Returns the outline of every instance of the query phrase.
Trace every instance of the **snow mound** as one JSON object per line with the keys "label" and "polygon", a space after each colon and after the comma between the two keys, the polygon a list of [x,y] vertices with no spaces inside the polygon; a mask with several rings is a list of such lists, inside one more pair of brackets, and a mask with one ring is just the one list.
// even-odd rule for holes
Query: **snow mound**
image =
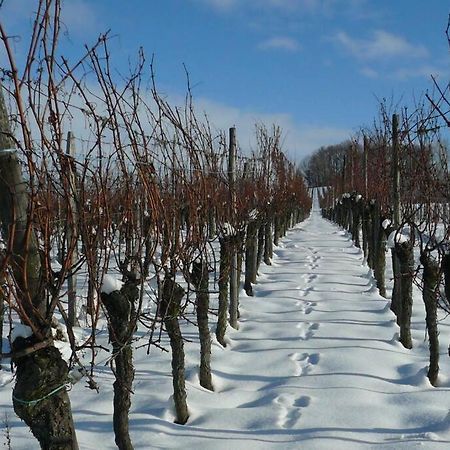
{"label": "snow mound", "polygon": [[107,295],[110,294],[115,291],[119,291],[122,287],[124,283],[120,280],[111,275],[105,274],[103,278],[101,289],[101,292]]}

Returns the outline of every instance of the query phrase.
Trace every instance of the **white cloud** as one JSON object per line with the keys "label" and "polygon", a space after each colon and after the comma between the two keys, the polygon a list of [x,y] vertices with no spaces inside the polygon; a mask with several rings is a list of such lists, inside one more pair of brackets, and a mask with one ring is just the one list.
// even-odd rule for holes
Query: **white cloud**
{"label": "white cloud", "polygon": [[264,0],[260,3],[264,3],[268,6],[274,8],[286,10],[291,10],[291,11],[296,9],[305,11],[314,12],[320,9],[323,4],[327,3],[327,0]]}
{"label": "white cloud", "polygon": [[310,123],[297,123],[290,114],[282,113],[266,113],[255,111],[247,111],[204,98],[199,98],[195,100],[196,112],[206,112],[210,121],[217,129],[226,130],[233,125],[237,127],[238,140],[243,151],[252,149],[255,145],[255,124],[262,123],[269,127],[273,124],[280,126],[285,137],[283,148],[292,160],[299,161],[323,145],[335,144],[349,138],[352,130],[332,126]]}
{"label": "white cloud", "polygon": [[194,1],[203,3],[211,7],[216,10],[222,11],[226,11],[231,9],[238,5],[240,3],[239,0],[194,0]]}
{"label": "white cloud", "polygon": [[258,47],[263,50],[274,50],[278,49],[293,52],[299,51],[300,47],[299,43],[295,39],[287,37],[279,36],[278,37],[274,37],[266,40],[260,43]]}
{"label": "white cloud", "polygon": [[361,74],[368,78],[370,78],[375,79],[379,77],[379,73],[375,70],[369,67],[363,67],[360,71]]}
{"label": "white cloud", "polygon": [[412,67],[396,69],[393,73],[392,78],[394,78],[402,80],[406,80],[412,78],[418,78],[422,77],[431,79],[431,76],[438,77],[445,77],[448,73],[448,69],[447,71],[442,68],[433,65],[427,64]]}
{"label": "white cloud", "polygon": [[190,0],[192,1],[199,2],[211,7],[216,10],[225,11],[240,9],[251,9],[259,11],[265,10],[269,10],[288,13],[297,12],[310,14],[331,15],[337,12],[342,13],[352,13],[356,11],[361,11],[366,4],[368,0]]}
{"label": "white cloud", "polygon": [[336,42],[355,57],[362,60],[375,60],[402,57],[406,59],[417,58],[424,58],[428,56],[428,50],[422,45],[416,45],[409,42],[403,37],[382,30],[378,30],[372,33],[371,39],[359,39],[351,37],[345,32],[341,31],[335,36]]}
{"label": "white cloud", "polygon": [[[348,139],[354,134],[351,129],[311,122],[303,123],[297,122],[291,114],[280,112],[266,112],[246,110],[219,102],[205,97],[194,97],[193,102],[197,118],[201,121],[203,113],[207,115],[213,134],[225,131],[234,126],[237,128],[237,136],[239,145],[243,152],[247,154],[256,149],[255,128],[256,124],[264,124],[269,130],[273,125],[281,127],[283,137],[282,148],[291,161],[298,162],[322,146],[336,144]],[[183,108],[185,100],[185,96],[178,94],[168,94],[165,98],[171,105]]]}

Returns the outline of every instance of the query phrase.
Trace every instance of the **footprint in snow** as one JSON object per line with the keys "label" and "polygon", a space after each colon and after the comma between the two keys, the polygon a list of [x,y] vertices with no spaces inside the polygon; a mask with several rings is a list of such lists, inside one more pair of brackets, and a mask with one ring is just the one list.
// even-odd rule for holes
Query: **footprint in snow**
{"label": "footprint in snow", "polygon": [[302,288],[298,287],[300,288],[297,288],[301,297],[306,297],[313,289],[312,287]]}
{"label": "footprint in snow", "polygon": [[290,359],[294,362],[295,366],[295,376],[300,376],[308,374],[314,367],[314,366],[318,364],[321,356],[317,353],[312,354],[306,353],[301,354],[295,353],[290,356]]}
{"label": "footprint in snow", "polygon": [[311,399],[307,396],[301,396],[297,398],[290,394],[281,394],[274,399],[274,401],[279,407],[278,419],[277,423],[280,428],[293,428],[297,423],[301,416],[302,409],[306,407],[310,404]]}
{"label": "footprint in snow", "polygon": [[[311,283],[316,279],[317,279],[318,275],[317,274],[313,274],[309,273],[308,274],[304,274],[303,273],[302,278],[304,278],[306,284],[310,284]],[[311,287],[307,288],[307,289],[311,290],[312,289]]]}
{"label": "footprint in snow", "polygon": [[[313,307],[317,305],[315,302],[311,302],[304,300],[299,300],[301,301],[297,301],[295,305],[299,307],[299,311],[306,315],[310,314],[314,310]],[[306,295],[307,294],[303,295],[306,296]]]}
{"label": "footprint in snow", "polygon": [[296,327],[299,331],[299,338],[302,340],[306,340],[311,338],[316,330],[319,328],[319,324],[317,323],[303,322],[299,322]]}

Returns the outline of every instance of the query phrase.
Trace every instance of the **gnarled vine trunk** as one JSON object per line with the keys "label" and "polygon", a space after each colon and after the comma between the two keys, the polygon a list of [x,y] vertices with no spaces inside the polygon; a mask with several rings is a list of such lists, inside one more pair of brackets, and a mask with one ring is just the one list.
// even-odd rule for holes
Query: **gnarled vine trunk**
{"label": "gnarled vine trunk", "polygon": [[172,376],[174,395],[174,400],[176,416],[175,423],[184,424],[188,421],[189,415],[186,398],[187,398],[185,386],[185,362],[184,345],[178,318],[180,314],[181,301],[185,293],[184,289],[174,281],[172,274],[166,274],[162,286],[162,291],[160,308],[160,312],[163,318],[165,327],[169,337],[172,353]]}
{"label": "gnarled vine trunk", "polygon": [[115,378],[113,386],[114,390],[113,409],[113,424],[116,444],[120,450],[132,450],[133,447],[129,431],[129,411],[131,404],[131,397],[134,374],[133,355],[131,343],[136,323],[135,303],[139,294],[135,281],[127,281],[120,291],[114,291],[108,294],[102,293],[101,300],[108,313],[109,336],[113,349],[113,357],[111,362]]}
{"label": "gnarled vine trunk", "polygon": [[267,265],[272,265],[271,260],[273,256],[273,252],[272,229],[272,222],[269,217],[267,219],[264,228],[264,253],[263,257],[264,259],[264,263]]}
{"label": "gnarled vine trunk", "polygon": [[208,317],[209,303],[208,269],[206,263],[202,260],[193,262],[193,267],[191,275],[191,279],[196,289],[196,304],[197,322],[199,331],[200,349],[200,361],[199,378],[201,386],[209,390],[213,391],[211,371],[211,340]]}
{"label": "gnarled vine trunk", "polygon": [[265,238],[265,225],[264,223],[260,223],[258,230],[257,245],[257,273],[259,270],[260,266],[262,259],[263,261],[264,250],[265,244],[264,246]]}
{"label": "gnarled vine trunk", "polygon": [[440,274],[438,262],[434,260],[426,253],[422,253],[420,260],[424,267],[423,278],[424,285],[422,295],[426,311],[426,324],[429,342],[430,360],[429,367],[427,375],[431,384],[436,387],[439,370],[439,337],[437,315],[437,291],[439,283]]}
{"label": "gnarled vine trunk", "polygon": [[0,136],[2,140],[0,148],[0,221],[5,242],[12,242],[12,253],[8,262],[15,279],[17,300],[21,307],[24,320],[34,329],[35,333],[28,339],[18,338],[13,343],[13,360],[16,365],[16,382],[13,392],[13,404],[15,412],[29,427],[43,449],[56,450],[72,450],[78,448],[73,422],[69,397],[65,389],[68,373],[68,369],[59,351],[52,345],[47,308],[41,277],[41,263],[37,241],[28,212],[28,198],[27,187],[22,176],[20,163],[16,151],[3,148],[12,140],[4,138],[11,135],[4,99],[0,90]]}
{"label": "gnarled vine trunk", "polygon": [[247,231],[245,243],[245,275],[244,288],[248,296],[253,296],[252,283],[256,283],[257,267],[257,235],[258,227],[256,221],[250,221],[247,227]]}
{"label": "gnarled vine trunk", "polygon": [[31,353],[26,353],[33,344],[33,339],[16,338],[13,345],[13,351],[16,355],[13,360],[16,365],[16,382],[13,392],[13,403],[15,412],[30,428],[33,434],[37,439],[42,449],[49,450],[74,450],[78,449],[74,426],[70,409],[70,401],[66,389],[68,370],[67,365],[61,357],[60,351],[50,344]]}
{"label": "gnarled vine trunk", "polygon": [[216,337],[218,342],[224,347],[226,347],[225,336],[227,326],[228,304],[230,268],[230,259],[231,253],[230,249],[231,245],[230,238],[220,238],[220,252],[219,275],[218,285],[219,289],[219,295],[218,316],[216,330]]}
{"label": "gnarled vine trunk", "polygon": [[402,310],[400,320],[400,341],[404,347],[410,349],[412,348],[411,327],[412,306],[413,302],[412,293],[412,287],[414,263],[413,247],[412,242],[408,241],[400,244],[396,244],[396,252],[399,260],[400,276],[400,295]]}

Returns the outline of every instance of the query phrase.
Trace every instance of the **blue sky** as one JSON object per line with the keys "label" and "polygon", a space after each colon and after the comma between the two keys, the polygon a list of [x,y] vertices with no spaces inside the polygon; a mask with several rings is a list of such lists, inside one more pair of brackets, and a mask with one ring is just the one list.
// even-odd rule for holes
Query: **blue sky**
{"label": "blue sky", "polygon": [[[64,0],[63,19],[69,31],[69,38],[64,40],[64,52],[69,55],[78,54],[83,44],[93,43],[100,32],[110,29],[114,37],[110,44],[115,66],[125,73],[129,61],[142,45],[149,59],[154,55],[159,88],[176,102],[183,97],[186,85],[183,63],[189,71],[195,102],[199,111],[206,111],[215,125],[222,129],[236,124],[241,146],[246,148],[252,145],[251,135],[254,122],[277,123],[285,130],[285,149],[292,158],[299,159],[320,146],[339,142],[349,137],[362,126],[370,125],[377,114],[377,98],[391,98],[409,105],[431,86],[430,74],[437,75],[442,82],[449,82],[449,51],[444,33],[450,8],[447,0],[131,0]],[[33,7],[34,0],[3,0],[2,20],[11,34],[25,35]]]}

